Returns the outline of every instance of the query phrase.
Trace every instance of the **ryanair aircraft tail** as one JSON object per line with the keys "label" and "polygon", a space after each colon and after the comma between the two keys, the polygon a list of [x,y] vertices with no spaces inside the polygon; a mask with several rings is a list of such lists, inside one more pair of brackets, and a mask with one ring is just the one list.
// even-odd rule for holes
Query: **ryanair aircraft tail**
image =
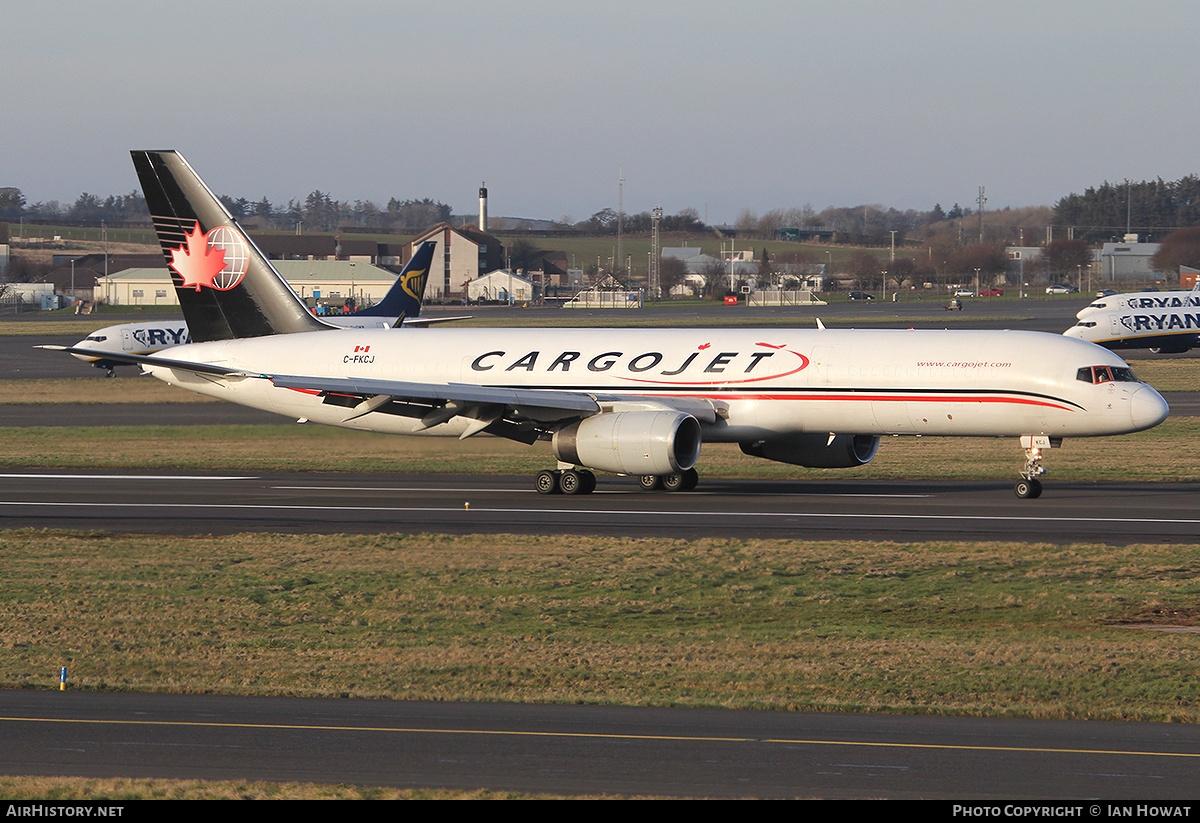
{"label": "ryanair aircraft tail", "polygon": [[399,275],[396,282],[389,290],[382,301],[367,309],[360,310],[355,316],[364,317],[385,317],[397,319],[396,325],[400,325],[402,321],[418,317],[434,251],[438,241],[425,241],[416,250]]}
{"label": "ryanair aircraft tail", "polygon": [[180,154],[169,151],[131,151],[151,216],[193,341],[198,342],[322,330],[330,327],[316,319]]}

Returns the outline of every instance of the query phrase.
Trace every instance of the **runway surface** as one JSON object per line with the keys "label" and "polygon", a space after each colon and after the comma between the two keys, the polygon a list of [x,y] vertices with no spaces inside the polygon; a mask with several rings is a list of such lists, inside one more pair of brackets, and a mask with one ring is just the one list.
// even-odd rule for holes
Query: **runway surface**
{"label": "runway surface", "polygon": [[555,793],[768,798],[786,797],[1060,801],[1070,798],[1193,798],[1200,764],[1200,727],[1165,724],[1122,723],[579,706],[484,704],[0,691],[0,773],[281,781]]}
{"label": "runway surface", "polygon": [[529,477],[280,473],[261,475],[150,472],[26,471],[0,474],[0,525],[7,527],[98,529],[134,533],[343,532],[574,534],[630,536],[909,540],[1010,540],[1061,543],[1084,541],[1118,544],[1149,542],[1195,542],[1200,534],[1200,515],[1195,505],[1200,485],[1178,484],[1048,482],[1042,499],[1019,500],[1004,481],[954,482],[850,481],[812,482],[705,480],[697,492],[644,494],[629,478],[601,478],[595,494],[584,496],[538,496]]}

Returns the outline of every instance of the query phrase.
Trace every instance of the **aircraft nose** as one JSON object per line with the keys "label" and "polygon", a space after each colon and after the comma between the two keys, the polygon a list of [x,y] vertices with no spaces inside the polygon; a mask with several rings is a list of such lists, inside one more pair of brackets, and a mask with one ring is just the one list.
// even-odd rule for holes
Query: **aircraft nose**
{"label": "aircraft nose", "polygon": [[1168,417],[1169,407],[1165,399],[1155,390],[1149,386],[1142,386],[1133,396],[1130,404],[1132,423],[1136,430],[1149,429],[1161,423]]}

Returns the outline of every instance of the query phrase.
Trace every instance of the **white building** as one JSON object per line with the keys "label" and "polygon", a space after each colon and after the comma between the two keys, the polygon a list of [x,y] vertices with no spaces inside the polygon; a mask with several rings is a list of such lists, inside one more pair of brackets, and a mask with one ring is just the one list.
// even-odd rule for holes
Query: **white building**
{"label": "white building", "polygon": [[1154,270],[1150,262],[1151,257],[1159,250],[1161,244],[1137,242],[1135,235],[1124,242],[1103,244],[1099,252],[1101,280],[1105,282],[1114,282],[1124,280],[1145,281],[1165,278],[1165,274]]}
{"label": "white building", "polygon": [[[370,306],[382,299],[397,277],[396,273],[368,264],[352,261],[274,260],[272,264],[299,295],[309,302],[319,301],[341,306],[352,296],[359,307]],[[96,279],[95,299],[113,305],[177,305],[178,301],[167,268],[132,268]]]}
{"label": "white building", "polygon": [[442,223],[425,231],[411,241],[409,255],[424,241],[433,240],[438,242],[431,265],[426,291],[426,299],[433,301],[462,299],[467,290],[467,283],[480,278],[482,274],[500,268],[504,263],[503,248],[498,239],[472,226],[453,227],[446,223]]}
{"label": "white building", "polygon": [[468,299],[472,302],[479,302],[483,301],[524,302],[535,299],[538,295],[533,281],[505,269],[498,269],[466,283]]}

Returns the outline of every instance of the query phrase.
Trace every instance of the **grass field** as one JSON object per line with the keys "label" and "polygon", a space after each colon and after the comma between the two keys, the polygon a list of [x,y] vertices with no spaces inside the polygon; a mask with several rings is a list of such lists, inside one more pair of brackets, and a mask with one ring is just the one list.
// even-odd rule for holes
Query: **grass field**
{"label": "grass field", "polygon": [[60,665],[68,667],[71,688],[452,700],[564,702],[1175,721],[1200,721],[1200,677],[1195,670],[1197,635],[1132,627],[1200,624],[1200,546],[1133,546],[628,539],[582,537],[274,535],[171,537],[12,531],[0,534],[5,553],[0,618],[4,626],[0,684],[9,688],[52,688]]}
{"label": "grass field", "polygon": [[[0,776],[0,795],[8,801],[36,800],[41,801],[82,800],[92,802],[103,800],[122,802],[137,800],[505,800],[560,799],[556,797],[526,793],[479,790],[461,791],[423,789],[403,790],[390,787],[239,781],[168,780],[137,778],[77,778]],[[605,799],[573,795],[571,799]]]}
{"label": "grass field", "polygon": [[[77,428],[33,427],[0,427],[0,461],[10,468],[146,468],[251,471],[329,471],[395,473],[431,472],[473,474],[532,475],[554,462],[548,443],[525,445],[486,436],[468,439],[400,437],[311,425],[215,426],[133,426]],[[884,437],[875,460],[855,469],[810,469],[746,457],[735,444],[705,444],[697,467],[702,477],[817,480],[880,479],[1014,479],[1024,458],[1016,439]],[[1146,432],[1121,437],[1068,440],[1045,457],[1051,480],[1200,481],[1200,464],[1195,455],[1195,444],[1200,436],[1200,418],[1177,418]],[[214,405],[214,418],[222,406]]]}

